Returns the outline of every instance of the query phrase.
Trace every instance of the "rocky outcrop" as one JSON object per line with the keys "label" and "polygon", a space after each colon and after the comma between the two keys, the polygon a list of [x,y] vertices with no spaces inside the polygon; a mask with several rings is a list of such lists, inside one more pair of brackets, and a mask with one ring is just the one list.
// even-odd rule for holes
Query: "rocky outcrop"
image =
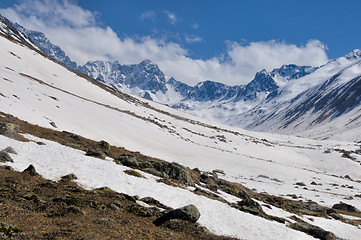
{"label": "rocky outcrop", "polygon": [[38,175],[38,173],[36,171],[35,167],[33,165],[29,165],[23,172],[28,174],[32,176]]}
{"label": "rocky outcrop", "polygon": [[171,163],[163,161],[152,159],[141,159],[131,155],[124,154],[114,159],[117,164],[121,164],[130,167],[134,168],[141,169],[151,174],[156,175],[162,177],[168,177],[179,181],[186,185],[195,186],[191,176],[191,170],[188,169],[176,163]]}

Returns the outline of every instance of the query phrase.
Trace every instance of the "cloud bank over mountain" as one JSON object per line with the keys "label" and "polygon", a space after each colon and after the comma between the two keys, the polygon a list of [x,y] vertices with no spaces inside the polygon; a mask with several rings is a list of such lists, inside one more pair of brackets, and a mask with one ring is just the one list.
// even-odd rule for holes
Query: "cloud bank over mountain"
{"label": "cloud bank over mountain", "polygon": [[[145,59],[149,59],[158,64],[168,77],[172,76],[179,80],[188,84],[193,85],[205,80],[217,81],[232,85],[244,84],[252,80],[256,72],[265,69],[269,71],[282,65],[292,63],[299,65],[307,65],[318,66],[328,61],[325,44],[317,40],[310,40],[301,46],[277,40],[273,40],[258,42],[225,42],[227,47],[224,53],[208,59],[193,59],[190,51],[178,43],[169,41],[165,38],[156,38],[149,36],[120,36],[110,27],[101,22],[101,17],[99,13],[90,11],[79,6],[76,1],[62,0],[53,1],[47,0],[32,0],[30,1],[21,1],[10,8],[0,9],[0,13],[11,20],[20,24],[29,29],[43,32],[54,43],[58,45],[77,63],[82,64],[90,60],[117,60],[123,64],[138,63]],[[197,44],[205,43],[208,39],[203,39],[193,35],[191,39],[197,39]],[[173,24],[178,24],[175,20]]]}

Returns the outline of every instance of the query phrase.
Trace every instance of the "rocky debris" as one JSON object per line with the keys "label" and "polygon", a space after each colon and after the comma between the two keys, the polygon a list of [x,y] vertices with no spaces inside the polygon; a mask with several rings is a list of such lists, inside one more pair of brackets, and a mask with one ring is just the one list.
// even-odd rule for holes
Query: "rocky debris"
{"label": "rocky debris", "polygon": [[360,212],[360,210],[359,210],[355,207],[351,205],[341,202],[337,204],[334,204],[332,208],[334,209],[347,211],[352,212]]}
{"label": "rocky debris", "polygon": [[305,233],[319,239],[324,240],[335,240],[336,238],[336,236],[331,232],[325,230],[319,227],[305,222],[297,218],[298,222],[292,223],[288,226],[291,228]]}
{"label": "rocky debris", "polygon": [[150,217],[155,215],[155,214],[160,212],[160,210],[158,208],[154,207],[146,207],[138,204],[134,204],[128,207],[128,211],[133,213],[137,215],[137,216],[146,217]]}
{"label": "rocky debris", "polygon": [[97,157],[103,159],[105,159],[105,155],[102,151],[95,149],[88,149],[85,155],[88,156]]}
{"label": "rocky debris", "polygon": [[1,150],[10,154],[18,154],[14,149],[13,147],[9,146],[3,150]]}
{"label": "rocky debris", "polygon": [[243,199],[250,199],[250,197],[248,193],[244,190],[242,190],[238,192],[237,195],[239,197]]}
{"label": "rocky debris", "polygon": [[78,179],[75,174],[71,173],[72,174],[68,174],[66,175],[61,177],[62,180],[74,180]]}
{"label": "rocky debris", "polygon": [[35,167],[33,165],[29,165],[23,172],[24,173],[26,173],[32,176],[38,175],[38,173],[36,171]]}
{"label": "rocky debris", "polygon": [[19,125],[5,122],[0,122],[0,133],[1,135],[10,136],[15,133],[17,133],[21,130],[20,129]]}
{"label": "rocky debris", "polygon": [[0,151],[0,162],[4,163],[7,162],[14,162],[12,158],[9,154],[10,153],[8,153],[4,151]]}
{"label": "rocky debris", "polygon": [[24,236],[23,230],[17,227],[15,227],[11,225],[6,223],[0,222],[0,239],[4,239],[18,237],[23,235]]}
{"label": "rocky debris", "polygon": [[326,213],[326,208],[320,205],[315,202],[311,201],[307,201],[309,202],[300,202],[301,207],[312,212],[315,212]]}
{"label": "rocky debris", "polygon": [[[141,159],[131,155],[124,154],[114,159],[117,164],[121,164],[130,167],[145,170],[146,168],[148,173],[161,173],[157,176],[165,177],[169,177],[179,181],[186,185],[194,186],[194,182],[193,182],[191,174],[191,170],[188,169],[176,163],[171,163],[163,161],[152,159]],[[155,169],[154,170],[149,171],[149,169]]]}
{"label": "rocky debris", "polygon": [[172,219],[179,219],[187,221],[194,223],[200,218],[200,214],[198,209],[196,206],[192,205],[187,205],[187,206],[180,208],[168,211],[167,211],[153,222],[156,226],[158,226]]}

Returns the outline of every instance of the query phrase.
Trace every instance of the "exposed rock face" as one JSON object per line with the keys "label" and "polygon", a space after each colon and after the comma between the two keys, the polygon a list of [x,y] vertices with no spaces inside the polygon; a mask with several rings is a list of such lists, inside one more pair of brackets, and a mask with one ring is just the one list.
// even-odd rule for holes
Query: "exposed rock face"
{"label": "exposed rock face", "polygon": [[165,212],[161,217],[157,218],[154,222],[154,224],[158,226],[172,219],[179,219],[187,221],[194,223],[200,218],[200,214],[198,209],[196,206],[192,205],[187,205],[187,206],[173,210]]}

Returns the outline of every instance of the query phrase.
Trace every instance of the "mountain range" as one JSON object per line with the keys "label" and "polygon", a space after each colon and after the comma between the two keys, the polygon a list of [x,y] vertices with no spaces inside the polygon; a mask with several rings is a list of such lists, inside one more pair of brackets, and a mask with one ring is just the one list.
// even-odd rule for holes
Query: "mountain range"
{"label": "mountain range", "polygon": [[[95,79],[79,71],[67,66],[42,51],[32,39],[20,32],[4,19],[0,19],[0,168],[0,226],[0,238],[9,236],[15,239],[102,239],[106,238],[137,239],[305,239],[343,239],[358,240],[360,235],[361,150],[358,135],[361,124],[359,109],[360,51],[356,51],[316,68],[287,65],[270,72],[260,71],[247,86],[232,86],[206,81],[192,87],[165,76],[156,65],[147,60],[135,65],[122,65],[118,63],[98,62],[91,70],[100,69]],[[204,114],[214,105],[214,113],[228,114],[226,119],[236,125],[247,123],[252,128],[266,128],[260,133],[204,119],[154,101],[156,96],[179,96],[179,104],[184,104],[184,110],[204,106]],[[121,88],[142,92],[144,96],[130,95],[115,88],[116,84]],[[289,131],[286,136],[265,131]],[[112,76],[120,82],[109,81]],[[243,106],[245,110],[234,109]],[[311,136],[300,137],[294,134]]]}
{"label": "mountain range", "polygon": [[361,59],[361,51],[357,49],[343,57],[332,60],[322,66],[317,67],[299,66],[292,64],[282,66],[269,72],[263,70],[255,74],[255,78],[246,85],[230,86],[225,84],[208,80],[199,83],[195,86],[190,86],[164,74],[157,65],[148,60],[144,60],[138,64],[125,65],[115,61],[90,61],[80,67],[74,62],[57,46],[52,44],[43,33],[27,30],[16,24],[18,29],[29,37],[39,48],[52,57],[69,67],[76,69],[89,76],[113,88],[176,108],[207,119],[252,130],[288,133],[301,132],[332,121],[352,110],[360,104],[355,92],[352,98],[348,98],[346,107],[343,99],[332,99],[336,93],[341,96],[346,96],[342,92],[358,88],[357,74],[347,78],[354,82],[339,87],[339,82],[346,82],[340,79],[344,72],[351,72],[350,68],[358,68],[358,63]]}

